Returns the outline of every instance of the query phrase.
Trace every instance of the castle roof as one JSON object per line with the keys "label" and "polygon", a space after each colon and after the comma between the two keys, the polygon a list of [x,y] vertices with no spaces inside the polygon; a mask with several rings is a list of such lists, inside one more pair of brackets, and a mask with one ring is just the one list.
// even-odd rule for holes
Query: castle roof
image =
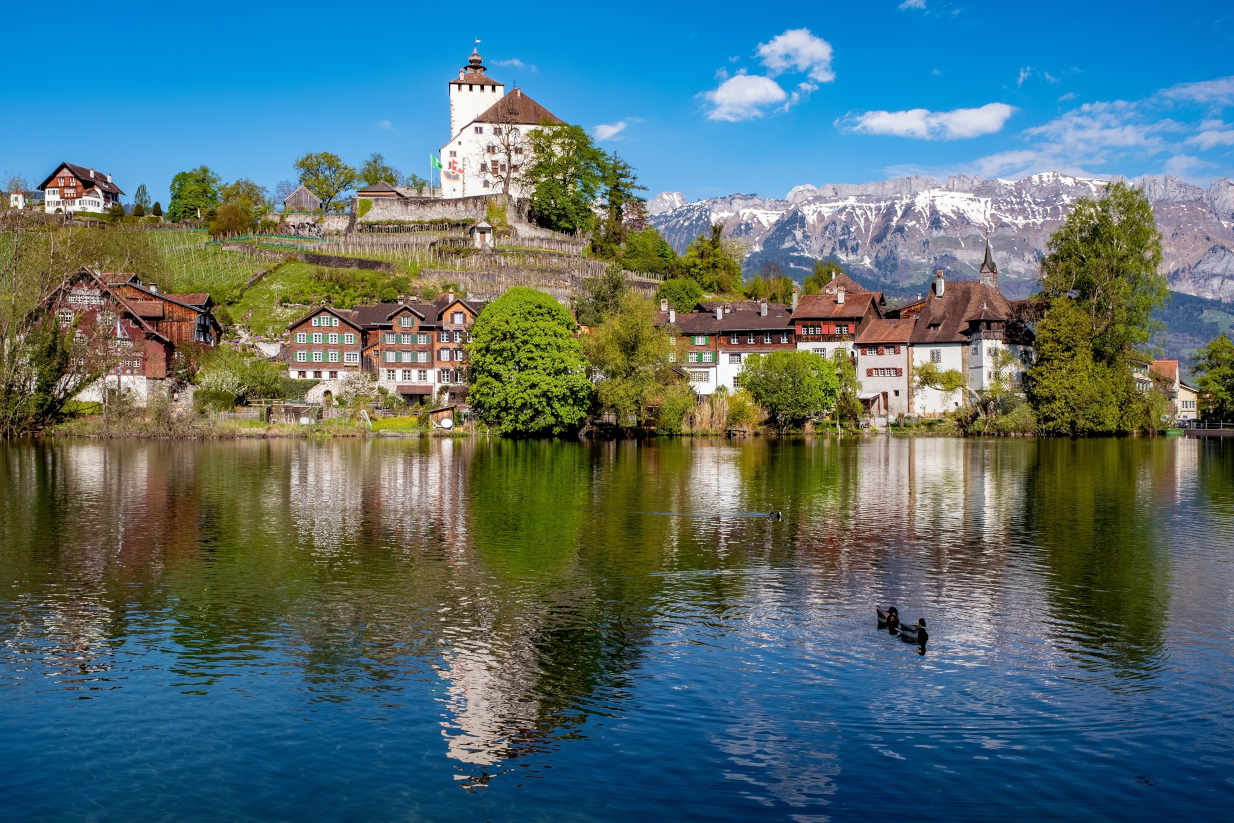
{"label": "castle roof", "polygon": [[486,75],[486,68],[482,63],[482,58],[478,53],[478,49],[473,48],[473,52],[468,61],[468,65],[459,70],[459,77],[450,79],[449,83],[460,83],[498,86],[503,84]]}
{"label": "castle roof", "polygon": [[969,340],[970,321],[997,321],[1005,323],[1015,318],[1008,300],[996,287],[982,283],[967,281],[945,281],[943,297],[937,296],[937,281],[928,294],[917,316],[918,320],[910,341],[915,345],[965,342]]}
{"label": "castle roof", "polygon": [[555,124],[562,124],[561,120],[527,95],[523,94],[521,89],[517,88],[504,96],[488,109],[476,118],[474,122],[503,124],[508,123],[523,125],[535,125],[545,120]]}

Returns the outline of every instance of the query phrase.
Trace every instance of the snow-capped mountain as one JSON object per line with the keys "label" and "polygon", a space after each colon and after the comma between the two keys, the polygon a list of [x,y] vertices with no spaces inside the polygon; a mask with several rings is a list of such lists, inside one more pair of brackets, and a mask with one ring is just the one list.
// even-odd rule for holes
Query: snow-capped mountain
{"label": "snow-capped mountain", "polygon": [[[799,280],[819,258],[835,258],[866,283],[900,295],[920,290],[936,267],[955,275],[976,277],[988,235],[999,267],[1002,288],[1012,297],[1030,293],[1048,240],[1080,197],[1099,195],[1106,182],[1047,172],[1015,181],[953,175],[943,184],[929,178],[911,177],[854,185],[796,186],[783,200],[737,194],[687,204],[680,193],[663,192],[648,203],[652,222],[679,252],[714,222],[724,223],[726,234],[748,242],[747,272],[773,260]],[[1205,190],[1168,175],[1137,178],[1131,183],[1144,190],[1154,207],[1165,250],[1164,267],[1175,291],[1234,301],[1234,192],[1234,181],[1222,177]]]}

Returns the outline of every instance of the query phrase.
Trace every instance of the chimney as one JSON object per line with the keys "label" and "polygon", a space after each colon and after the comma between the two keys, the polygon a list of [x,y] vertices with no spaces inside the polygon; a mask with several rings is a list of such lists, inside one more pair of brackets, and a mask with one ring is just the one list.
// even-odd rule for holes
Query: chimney
{"label": "chimney", "polygon": [[845,301],[845,291],[843,287],[838,287],[836,294],[836,301],[838,305],[844,305]]}
{"label": "chimney", "polygon": [[941,268],[936,271],[934,286],[935,296],[941,298],[944,296],[945,284],[944,272]]}
{"label": "chimney", "polygon": [[106,174],[106,179],[109,184],[112,183],[112,175],[110,174]]}
{"label": "chimney", "polygon": [[670,308],[668,312],[669,323],[675,323],[675,309]]}
{"label": "chimney", "polygon": [[797,308],[799,299],[799,294],[798,289],[794,286],[792,293],[792,311],[795,312]]}
{"label": "chimney", "polygon": [[448,293],[448,302],[451,303],[455,300],[455,294],[453,288],[451,288]]}
{"label": "chimney", "polygon": [[93,180],[95,176],[95,172],[93,168],[92,167],[90,170],[89,168],[89,177]]}
{"label": "chimney", "polygon": [[158,294],[158,288],[157,284],[152,283],[148,284],[148,291],[154,294]]}
{"label": "chimney", "polygon": [[761,301],[760,306],[760,316],[765,317],[767,316],[768,306],[767,301]]}
{"label": "chimney", "polygon": [[661,299],[660,304],[660,312],[668,312],[668,303],[667,299]]}
{"label": "chimney", "polygon": [[717,306],[715,311],[716,315],[716,321],[722,321],[723,315],[724,310],[722,306]]}

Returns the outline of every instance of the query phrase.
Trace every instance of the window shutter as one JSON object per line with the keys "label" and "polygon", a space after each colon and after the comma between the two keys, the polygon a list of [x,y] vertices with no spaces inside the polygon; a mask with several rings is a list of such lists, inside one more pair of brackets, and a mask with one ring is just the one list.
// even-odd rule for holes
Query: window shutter
{"label": "window shutter", "polygon": [[802,332],[802,327],[799,323],[796,327],[796,334],[800,335],[804,332]]}
{"label": "window shutter", "polygon": [[873,369],[869,367],[866,371],[866,376],[868,377],[872,377],[873,375]]}

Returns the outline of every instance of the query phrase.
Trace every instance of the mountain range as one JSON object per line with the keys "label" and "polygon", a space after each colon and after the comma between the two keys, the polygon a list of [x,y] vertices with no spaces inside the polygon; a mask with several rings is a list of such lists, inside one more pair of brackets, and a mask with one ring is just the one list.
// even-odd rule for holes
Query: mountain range
{"label": "mountain range", "polygon": [[[1000,270],[1000,286],[1009,297],[1025,297],[1034,290],[1049,236],[1060,226],[1078,198],[1099,195],[1107,182],[1050,172],[1015,181],[953,175],[944,183],[924,177],[907,177],[862,184],[800,185],[778,200],[740,193],[690,203],[678,192],[664,192],[647,201],[650,221],[679,253],[715,222],[724,224],[724,234],[749,244],[745,267],[750,274],[773,261],[799,281],[819,259],[836,259],[861,283],[904,298],[923,291],[935,268],[962,279],[976,279],[987,237]],[[1234,181],[1221,177],[1205,190],[1169,175],[1139,177],[1127,182],[1144,191],[1154,210],[1164,249],[1163,267],[1172,290],[1213,300],[1234,301]]]}

